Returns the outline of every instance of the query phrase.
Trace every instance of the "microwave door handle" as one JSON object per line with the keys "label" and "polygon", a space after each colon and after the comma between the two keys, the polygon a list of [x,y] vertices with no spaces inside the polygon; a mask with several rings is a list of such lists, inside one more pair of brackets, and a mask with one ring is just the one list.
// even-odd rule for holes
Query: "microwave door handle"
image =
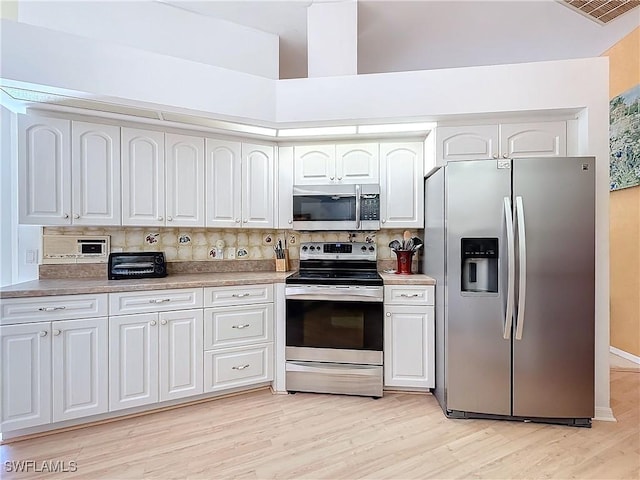
{"label": "microwave door handle", "polygon": [[360,224],[361,224],[360,220],[361,212],[361,188],[359,184],[355,184],[356,200],[356,229],[360,229]]}

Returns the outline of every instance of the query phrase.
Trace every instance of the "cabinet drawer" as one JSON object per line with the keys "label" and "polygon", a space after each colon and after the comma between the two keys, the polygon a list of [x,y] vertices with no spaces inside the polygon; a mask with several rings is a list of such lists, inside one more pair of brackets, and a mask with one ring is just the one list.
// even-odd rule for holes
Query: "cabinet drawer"
{"label": "cabinet drawer", "polygon": [[109,311],[111,316],[118,315],[157,312],[168,311],[182,309],[202,308],[203,304],[203,288],[195,288],[193,289],[172,289],[151,291],[114,293],[109,295]]}
{"label": "cabinet drawer", "polygon": [[205,298],[204,303],[204,307],[210,307],[264,303],[272,303],[274,296],[272,284],[261,284],[259,285],[251,285],[220,287],[208,287],[204,289]]}
{"label": "cabinet drawer", "polygon": [[205,309],[204,338],[204,349],[236,346],[248,344],[270,342],[273,336],[273,304],[224,307],[209,309]]}
{"label": "cabinet drawer", "polygon": [[0,324],[17,324],[44,321],[64,320],[107,316],[108,308],[107,294],[85,294],[81,295],[68,295],[3,299],[1,303],[1,309]]}
{"label": "cabinet drawer", "polygon": [[212,350],[204,352],[204,392],[210,392],[266,382],[273,380],[273,348],[271,343],[252,347],[218,350]]}
{"label": "cabinet drawer", "polygon": [[422,305],[434,305],[434,291],[435,287],[432,285],[389,285],[384,287],[384,304]]}

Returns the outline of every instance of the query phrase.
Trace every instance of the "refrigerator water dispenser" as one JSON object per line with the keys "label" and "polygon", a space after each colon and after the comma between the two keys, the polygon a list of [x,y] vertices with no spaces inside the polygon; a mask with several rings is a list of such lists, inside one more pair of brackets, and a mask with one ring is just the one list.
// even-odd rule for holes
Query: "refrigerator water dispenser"
{"label": "refrigerator water dispenser", "polygon": [[461,287],[461,292],[490,293],[498,293],[498,238],[461,238],[461,270],[462,274]]}

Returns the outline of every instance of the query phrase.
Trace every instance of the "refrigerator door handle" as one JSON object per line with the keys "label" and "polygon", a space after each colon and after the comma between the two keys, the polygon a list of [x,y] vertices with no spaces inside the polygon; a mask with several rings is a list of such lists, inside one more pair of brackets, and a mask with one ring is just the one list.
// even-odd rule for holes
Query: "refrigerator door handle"
{"label": "refrigerator door handle", "polygon": [[515,337],[517,341],[522,339],[525,316],[526,286],[527,272],[526,245],[525,222],[523,202],[522,196],[516,196],[516,219],[518,231],[519,261],[519,278],[518,301]]}
{"label": "refrigerator door handle", "polygon": [[507,286],[507,297],[505,317],[503,332],[503,339],[510,339],[512,326],[514,305],[515,301],[515,250],[514,229],[510,197],[504,197],[504,209],[506,230],[507,242],[507,261],[508,265]]}

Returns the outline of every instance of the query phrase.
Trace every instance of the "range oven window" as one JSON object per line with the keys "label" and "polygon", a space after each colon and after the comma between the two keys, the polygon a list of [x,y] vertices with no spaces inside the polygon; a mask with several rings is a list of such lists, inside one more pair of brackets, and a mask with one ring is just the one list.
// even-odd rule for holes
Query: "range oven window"
{"label": "range oven window", "polygon": [[286,344],[291,347],[308,347],[383,351],[383,304],[379,302],[337,302],[327,301],[297,300],[287,299]]}
{"label": "range oven window", "polygon": [[296,221],[351,221],[355,220],[356,214],[356,200],[355,196],[306,195],[302,196],[293,196],[293,219]]}

